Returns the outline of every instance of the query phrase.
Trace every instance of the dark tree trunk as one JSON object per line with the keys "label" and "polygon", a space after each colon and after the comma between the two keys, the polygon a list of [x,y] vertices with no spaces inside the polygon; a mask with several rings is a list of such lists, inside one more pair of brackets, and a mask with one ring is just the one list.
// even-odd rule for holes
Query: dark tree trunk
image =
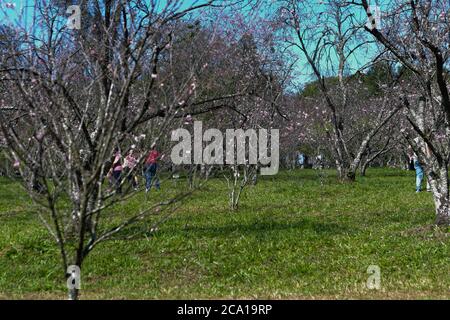
{"label": "dark tree trunk", "polygon": [[428,175],[429,180],[433,195],[435,206],[436,217],[435,222],[438,225],[450,225],[450,203],[449,186],[448,169],[446,164],[438,169],[439,173],[431,172]]}
{"label": "dark tree trunk", "polygon": [[345,167],[340,164],[337,164],[338,175],[340,180],[343,182],[354,182],[356,179],[356,168],[353,166],[351,166]]}
{"label": "dark tree trunk", "polygon": [[344,181],[349,182],[355,182],[356,178],[356,169],[351,167],[348,169],[347,169],[344,177]]}
{"label": "dark tree trunk", "polygon": [[360,170],[360,175],[364,177],[365,175],[366,177],[366,171],[368,167],[369,163],[368,162],[364,162],[361,167]]}

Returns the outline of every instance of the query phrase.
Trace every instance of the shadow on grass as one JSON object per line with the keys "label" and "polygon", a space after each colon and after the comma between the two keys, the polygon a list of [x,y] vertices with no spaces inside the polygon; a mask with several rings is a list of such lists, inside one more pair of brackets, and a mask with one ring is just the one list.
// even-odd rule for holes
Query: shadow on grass
{"label": "shadow on grass", "polygon": [[[212,238],[219,237],[239,236],[246,235],[251,236],[266,235],[270,234],[275,236],[286,230],[297,231],[300,237],[304,233],[310,233],[311,231],[317,235],[324,236],[333,236],[343,234],[347,234],[357,232],[354,228],[350,229],[337,223],[329,223],[314,221],[307,219],[291,222],[265,221],[256,221],[252,223],[244,224],[229,224],[217,226],[187,226],[177,228],[171,227],[166,228],[163,226],[157,232],[158,237],[179,237],[179,236],[196,238],[197,237],[208,237]],[[154,234],[147,229],[145,229],[141,226],[135,226],[123,232],[121,236],[113,240],[135,240],[145,238],[149,239]]]}
{"label": "shadow on grass", "polygon": [[[316,170],[310,169],[298,169],[300,170],[283,171],[276,175],[272,176],[260,176],[258,179],[261,181],[268,181],[273,182],[271,181],[284,182],[291,182],[289,181],[296,182],[307,181],[320,182],[319,177],[320,172]],[[332,182],[337,181],[337,175],[335,171],[325,170],[323,178],[328,182]]]}

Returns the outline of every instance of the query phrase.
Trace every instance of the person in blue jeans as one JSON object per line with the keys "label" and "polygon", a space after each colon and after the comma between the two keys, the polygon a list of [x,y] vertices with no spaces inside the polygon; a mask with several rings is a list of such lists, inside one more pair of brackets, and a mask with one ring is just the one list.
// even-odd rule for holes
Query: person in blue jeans
{"label": "person in blue jeans", "polygon": [[159,180],[156,176],[157,170],[157,165],[156,163],[152,163],[154,164],[147,165],[145,170],[146,188],[146,192],[150,191],[150,190],[152,186],[152,182],[154,181],[156,189],[158,190],[160,189],[160,185]]}
{"label": "person in blue jeans", "polygon": [[[422,183],[424,176],[424,171],[422,166],[417,155],[413,150],[411,146],[409,146],[410,158],[410,160],[412,160],[414,164],[415,173],[416,177],[416,191],[417,193],[422,191]],[[431,152],[430,151],[428,147],[429,146],[424,146],[422,150],[424,151],[425,156],[429,156]],[[427,189],[426,187],[427,192],[431,192],[431,186],[429,182],[429,179],[427,179]],[[415,138],[417,139],[414,139],[417,144],[421,143],[420,142],[419,138]]]}
{"label": "person in blue jeans", "polygon": [[414,160],[414,165],[416,176],[416,192],[421,192],[422,181],[424,176],[424,172],[422,167],[417,159]]}
{"label": "person in blue jeans", "polygon": [[156,150],[156,144],[153,144],[150,152],[149,153],[145,162],[145,169],[144,173],[146,182],[146,192],[149,192],[152,186],[153,182],[154,181],[156,189],[159,190],[160,188],[159,178],[156,176],[157,170],[157,160],[161,157],[160,153]]}

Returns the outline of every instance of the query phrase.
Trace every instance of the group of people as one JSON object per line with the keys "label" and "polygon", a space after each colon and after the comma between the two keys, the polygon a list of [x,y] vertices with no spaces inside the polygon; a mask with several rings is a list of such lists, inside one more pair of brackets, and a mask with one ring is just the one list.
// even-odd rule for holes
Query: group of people
{"label": "group of people", "polygon": [[[139,156],[133,145],[128,153],[124,158],[122,155],[119,148],[115,148],[111,161],[109,170],[107,176],[110,182],[110,185],[115,187],[116,193],[120,194],[122,190],[123,179],[126,178],[131,185],[136,190],[138,190],[139,182],[137,168]],[[153,184],[159,191],[160,187],[159,179],[157,176],[157,164],[159,159],[161,159],[161,155],[157,150],[155,142],[151,147],[151,149],[146,156],[144,161],[143,172],[145,179],[146,192],[149,192]]]}
{"label": "group of people", "polygon": [[297,165],[301,168],[303,169],[308,168],[320,169],[324,169],[325,165],[325,162],[323,154],[319,153],[315,158],[314,157],[311,163],[311,161],[307,155],[301,152],[297,152]]}

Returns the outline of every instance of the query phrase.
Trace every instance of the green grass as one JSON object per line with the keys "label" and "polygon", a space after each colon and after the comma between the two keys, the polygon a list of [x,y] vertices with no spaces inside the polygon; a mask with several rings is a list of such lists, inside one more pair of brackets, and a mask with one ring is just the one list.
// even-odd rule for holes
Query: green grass
{"label": "green grass", "polygon": [[[450,298],[450,242],[448,230],[433,228],[434,208],[431,193],[414,193],[414,172],[385,169],[371,169],[366,178],[359,178],[355,184],[342,184],[336,181],[334,171],[327,171],[322,185],[314,170],[284,171],[273,177],[263,177],[256,186],[248,187],[242,197],[240,209],[236,212],[229,212],[225,181],[213,179],[205,188],[194,195],[151,237],[143,237],[133,240],[115,240],[106,242],[94,249],[83,265],[81,299],[124,299],[270,298],[296,299],[301,298]],[[37,210],[15,182],[2,179],[0,183],[0,298],[65,298],[65,288],[57,248],[36,217]],[[131,214],[148,203],[142,194],[112,211],[116,216]],[[365,285],[368,275],[366,271],[369,265],[378,265],[381,269],[381,290],[368,290]],[[152,191],[151,198],[159,199],[187,187],[184,180],[177,185],[167,180],[159,193]]]}

